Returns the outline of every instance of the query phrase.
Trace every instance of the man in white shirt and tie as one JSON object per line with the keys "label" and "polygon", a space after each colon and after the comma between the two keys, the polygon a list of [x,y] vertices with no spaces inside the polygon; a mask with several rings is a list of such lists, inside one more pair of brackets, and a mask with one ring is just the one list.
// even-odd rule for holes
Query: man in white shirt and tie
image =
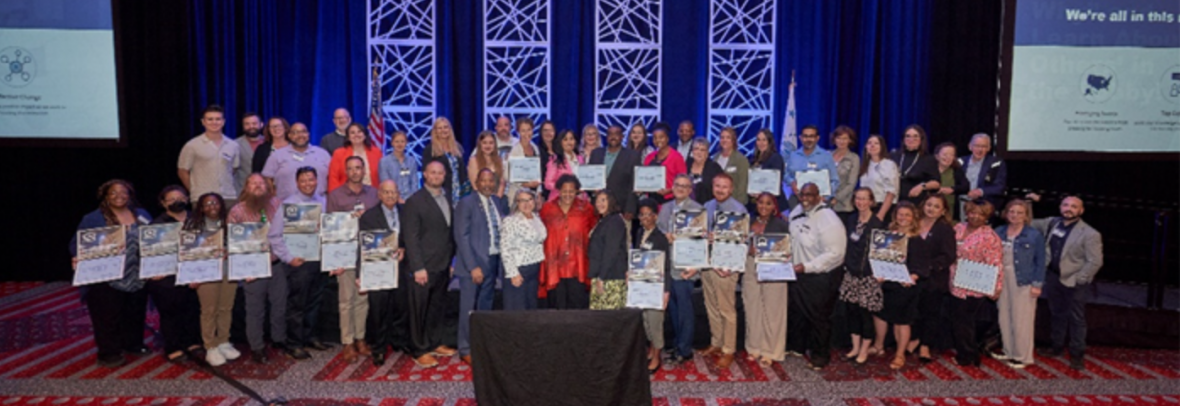
{"label": "man in white shirt and tie", "polygon": [[459,352],[464,362],[470,363],[470,313],[474,310],[491,310],[495,289],[495,281],[500,275],[500,224],[508,210],[504,198],[492,195],[500,181],[490,169],[484,169],[477,175],[476,186],[478,193],[469,195],[461,200],[456,207],[453,230],[457,251],[455,266],[455,274],[460,280],[460,304],[458,338]]}

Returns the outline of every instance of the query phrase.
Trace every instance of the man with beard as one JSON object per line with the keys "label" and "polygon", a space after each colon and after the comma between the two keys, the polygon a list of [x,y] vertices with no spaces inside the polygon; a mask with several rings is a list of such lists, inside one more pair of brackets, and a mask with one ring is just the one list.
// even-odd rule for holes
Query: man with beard
{"label": "man with beard", "polygon": [[607,147],[595,149],[591,154],[590,165],[605,165],[607,177],[607,188],[614,196],[616,202],[622,207],[624,215],[631,219],[636,211],[638,197],[633,193],[634,167],[640,165],[643,159],[638,151],[623,147],[623,129],[616,124],[608,128],[607,141]]}
{"label": "man with beard", "polygon": [[253,166],[253,156],[258,146],[262,144],[266,139],[262,135],[263,124],[259,114],[252,112],[248,112],[243,115],[242,122],[243,135],[236,139],[240,153],[240,164],[234,175],[235,185],[235,189],[241,191],[245,185],[247,179],[251,173]]}
{"label": "man with beard", "polygon": [[[244,282],[247,339],[251,349],[251,358],[255,363],[266,364],[269,360],[264,339],[264,331],[268,303],[270,308],[270,324],[271,338],[275,347],[295,359],[306,359],[311,357],[302,348],[290,348],[285,345],[287,328],[286,322],[288,287],[286,267],[272,254],[271,276],[267,278],[248,278]],[[247,177],[244,188],[239,196],[239,202],[230,209],[227,217],[229,224],[261,222],[265,223],[273,221],[280,204],[279,200],[273,197],[265,180],[260,174],[252,174]]]}
{"label": "man with beard", "polygon": [[[801,190],[795,179],[800,172],[826,170],[830,181],[830,191],[835,192],[839,186],[839,179],[835,162],[830,152],[817,146],[819,138],[817,126],[809,125],[803,128],[799,136],[802,148],[795,150],[785,157],[786,161],[786,169],[783,175],[783,184],[790,188],[791,194],[789,202],[792,207],[798,204]],[[832,196],[828,196],[825,200],[830,200]]]}
{"label": "man with beard", "polygon": [[818,370],[828,366],[830,358],[831,317],[836,298],[837,289],[841,279],[831,271],[842,265],[847,244],[845,228],[839,217],[823,201],[817,186],[811,182],[799,188],[798,196],[801,203],[790,211],[789,218],[792,254],[797,280],[789,285],[788,298],[791,315],[788,319],[788,331],[796,333],[788,336],[788,349],[797,353],[810,352],[808,365],[809,369]]}
{"label": "man with beard", "polygon": [[[367,315],[369,308],[368,298],[359,296],[357,281],[358,269],[347,270],[343,269],[334,269],[330,274],[337,277],[340,336],[343,347],[342,352],[344,360],[350,363],[356,360],[358,355],[369,356],[371,351],[365,340]],[[359,218],[363,212],[379,204],[378,194],[376,189],[363,183],[363,178],[368,175],[362,158],[358,156],[349,156],[345,162],[347,182],[328,193],[326,213],[350,212],[354,218]]]}
{"label": "man with beard", "polygon": [[[1034,220],[1031,225],[1047,237],[1048,263],[1044,284],[1044,292],[1047,297],[1051,319],[1051,348],[1041,354],[1048,356],[1062,356],[1065,347],[1067,331],[1070,338],[1069,343],[1070,366],[1077,370],[1085,369],[1084,360],[1086,325],[1085,306],[1091,295],[1090,285],[1103,264],[1102,235],[1079,217],[1084,213],[1084,202],[1076,196],[1067,196],[1059,205],[1061,216]],[[1039,201],[1040,195],[1029,194],[1030,200]]]}
{"label": "man with beard", "polygon": [[455,208],[454,235],[458,251],[455,269],[460,282],[461,295],[460,300],[458,342],[460,355],[463,361],[470,364],[470,328],[469,324],[470,314],[473,310],[492,310],[496,281],[500,274],[500,223],[507,214],[507,206],[503,198],[493,195],[499,182],[494,173],[487,167],[478,173],[476,186],[478,192],[463,198]]}
{"label": "man with beard", "polygon": [[299,192],[296,183],[296,173],[300,168],[307,167],[313,168],[317,174],[317,187],[313,195],[323,198],[326,192],[328,166],[331,160],[331,155],[323,149],[309,143],[309,130],[305,124],[297,122],[291,125],[288,137],[290,144],[271,153],[262,171],[262,175],[267,178],[278,199],[283,202],[289,197]]}

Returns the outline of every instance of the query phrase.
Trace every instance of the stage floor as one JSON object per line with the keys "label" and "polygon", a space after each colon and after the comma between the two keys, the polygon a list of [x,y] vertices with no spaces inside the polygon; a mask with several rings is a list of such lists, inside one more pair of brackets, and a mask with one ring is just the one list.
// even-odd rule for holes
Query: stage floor
{"label": "stage floor", "polygon": [[[739,361],[725,371],[700,356],[692,363],[673,368],[667,365],[652,378],[653,405],[895,405],[918,404],[945,405],[1072,404],[1087,405],[1180,404],[1180,350],[1147,350],[1093,347],[1087,357],[1087,371],[1070,370],[1067,358],[1038,358],[1036,364],[1019,371],[987,358],[982,368],[957,367],[946,353],[928,366],[913,362],[901,371],[890,371],[886,357],[874,358],[862,368],[841,360],[819,373],[807,369],[802,358],[791,358],[766,369],[752,362]],[[229,385],[192,364],[174,365],[163,360],[151,332],[145,332],[145,342],[158,353],[136,358],[122,368],[110,369],[96,366],[89,320],[76,290],[64,283],[0,283],[0,405],[237,405],[256,404]],[[294,362],[274,353],[268,366],[255,365],[244,356],[220,369],[268,398],[284,397],[296,405],[347,404],[381,406],[474,405],[470,369],[455,358],[443,358],[439,368],[421,370],[407,357],[395,355],[380,369],[366,361],[348,364],[338,357],[338,351],[314,352],[310,361]],[[155,314],[149,315],[149,327],[156,328]]]}

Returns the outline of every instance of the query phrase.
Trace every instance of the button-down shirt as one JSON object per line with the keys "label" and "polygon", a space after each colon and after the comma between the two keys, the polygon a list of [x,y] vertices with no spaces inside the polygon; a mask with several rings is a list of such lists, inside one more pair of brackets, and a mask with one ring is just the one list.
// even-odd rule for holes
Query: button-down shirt
{"label": "button-down shirt", "polygon": [[715,213],[719,211],[726,212],[733,212],[737,213],[748,214],[746,207],[738,201],[732,197],[722,201],[718,201],[715,199],[705,203],[703,208],[706,210],[708,218],[708,224],[713,225],[715,218]]}
{"label": "button-down shirt", "polygon": [[481,202],[481,207],[487,217],[489,234],[489,255],[499,255],[500,251],[499,247],[497,243],[499,231],[498,227],[502,222],[500,215],[499,210],[495,208],[487,196],[479,194]]}
{"label": "button-down shirt", "polygon": [[665,203],[660,207],[657,219],[657,225],[660,230],[665,233],[670,233],[673,231],[674,213],[684,210],[704,210],[703,206],[691,198],[685,198],[683,202],[678,202],[674,199]]}
{"label": "button-down shirt", "polygon": [[825,273],[840,266],[843,262],[847,243],[845,226],[835,212],[823,204],[818,205],[810,210],[804,210],[804,204],[799,204],[789,213],[789,220],[793,263],[804,265],[804,273]]}
{"label": "button-down shirt", "polygon": [[380,204],[381,209],[385,217],[389,230],[397,232],[400,234],[400,223],[398,209],[396,205],[391,208],[387,207],[383,204]]}
{"label": "button-down shirt", "polygon": [[188,141],[181,150],[178,161],[178,168],[189,171],[190,187],[190,194],[195,198],[207,193],[217,193],[226,199],[236,199],[238,193],[235,187],[234,172],[240,165],[240,147],[235,141],[223,135],[219,144],[202,134]]}
{"label": "button-down shirt", "polygon": [[391,154],[382,158],[379,163],[379,178],[381,182],[388,180],[392,180],[397,184],[400,195],[404,197],[410,196],[420,188],[419,176],[420,164],[418,160],[406,154],[403,161],[399,161],[395,154]]}
{"label": "button-down shirt", "polygon": [[[268,232],[268,240],[271,246],[272,254],[285,263],[289,263],[295,258],[289,251],[282,237],[285,223],[284,216],[277,212],[270,224]],[[319,196],[309,196],[302,193],[296,193],[281,201],[285,204],[302,203],[317,203],[321,205],[325,204],[324,198]]]}
{"label": "button-down shirt", "polygon": [[982,168],[982,161],[978,161],[974,159],[974,156],[971,156],[967,163],[965,170],[965,174],[970,184],[970,190],[978,189],[981,185],[978,185],[979,176],[978,176]]}
{"label": "button-down shirt", "polygon": [[686,141],[680,140],[676,148],[675,148],[682,156],[687,158],[691,156],[692,148],[692,139]]}
{"label": "button-down shirt", "polygon": [[[803,149],[798,149],[792,152],[787,158],[785,163],[786,167],[783,174],[784,189],[789,193],[791,192],[791,185],[795,180],[796,172],[827,170],[830,180],[830,187],[833,194],[839,188],[839,179],[835,162],[830,152],[820,147],[815,147],[810,155],[806,154]],[[795,185],[800,188],[804,185]]]}
{"label": "button-down shirt", "polygon": [[327,178],[331,158],[330,154],[320,147],[309,145],[305,151],[301,152],[295,150],[293,146],[289,145],[272,152],[265,165],[261,175],[274,180],[276,196],[284,200],[288,197],[299,193],[296,180],[297,170],[302,167],[309,166],[316,169],[317,175],[317,186],[315,196],[325,196],[328,183]]}
{"label": "button-down shirt", "polygon": [[328,193],[326,200],[326,212],[351,212],[358,211],[362,212],[379,204],[380,202],[375,188],[367,185],[361,185],[361,189],[355,192],[351,190],[348,183]]}

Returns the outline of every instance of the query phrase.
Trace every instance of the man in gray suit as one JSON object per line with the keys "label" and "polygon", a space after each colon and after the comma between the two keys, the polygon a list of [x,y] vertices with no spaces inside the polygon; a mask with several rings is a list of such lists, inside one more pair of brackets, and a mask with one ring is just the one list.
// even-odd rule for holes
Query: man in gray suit
{"label": "man in gray suit", "polygon": [[491,310],[495,291],[495,281],[500,275],[500,223],[508,211],[504,199],[493,194],[500,181],[491,170],[486,168],[478,173],[476,181],[477,193],[471,194],[463,198],[456,207],[453,231],[458,253],[454,271],[460,282],[460,307],[458,337],[459,352],[463,361],[470,364],[470,313],[474,310]]}
{"label": "man in gray suit", "polygon": [[[1063,355],[1067,332],[1070,338],[1069,344],[1070,364],[1072,368],[1079,370],[1085,369],[1084,358],[1086,327],[1085,306],[1091,295],[1090,284],[1103,264],[1102,235],[1080,218],[1084,211],[1084,202],[1076,196],[1068,196],[1061,201],[1060,208],[1061,216],[1035,220],[1031,224],[1047,237],[1048,267],[1044,288],[1049,304],[1052,329],[1052,347],[1043,355],[1058,356]],[[1039,196],[1030,193],[1032,200],[1039,200]]]}

